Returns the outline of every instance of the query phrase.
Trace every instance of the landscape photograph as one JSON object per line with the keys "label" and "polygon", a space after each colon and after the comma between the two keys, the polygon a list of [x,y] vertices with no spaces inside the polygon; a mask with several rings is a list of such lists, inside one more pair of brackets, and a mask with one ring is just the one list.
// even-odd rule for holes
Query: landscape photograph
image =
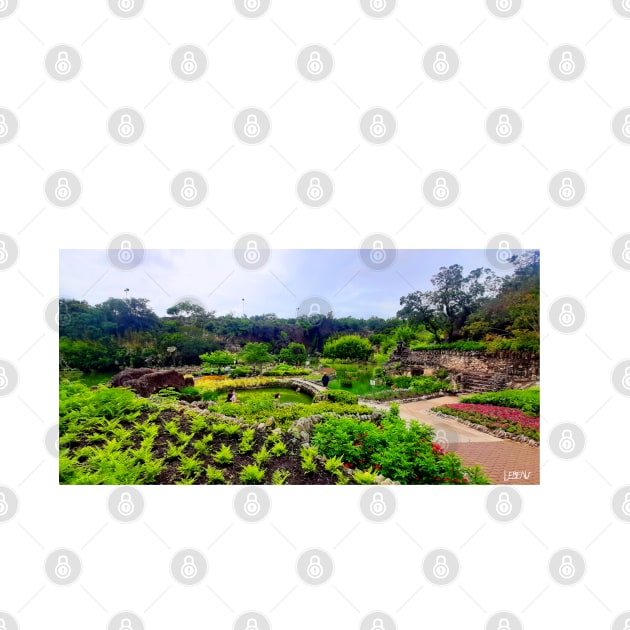
{"label": "landscape photograph", "polygon": [[139,250],[125,240],[114,250],[60,250],[59,324],[59,480],[60,484],[169,485],[485,485],[540,484],[540,254],[538,250],[397,250],[375,247],[370,250],[259,250],[249,245],[232,250]]}

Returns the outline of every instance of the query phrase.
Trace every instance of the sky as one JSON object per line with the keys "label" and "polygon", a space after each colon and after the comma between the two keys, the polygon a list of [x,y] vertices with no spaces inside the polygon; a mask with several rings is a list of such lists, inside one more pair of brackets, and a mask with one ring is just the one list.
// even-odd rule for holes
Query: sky
{"label": "sky", "polygon": [[[141,264],[133,270],[121,270],[112,265],[105,250],[60,250],[60,297],[84,300],[93,305],[101,303],[111,297],[126,298],[125,289],[129,289],[128,296],[149,299],[150,305],[159,316],[165,315],[167,308],[184,299],[191,299],[217,314],[252,315],[272,313],[285,318],[295,317],[297,308],[302,305],[302,315],[313,298],[322,299],[331,305],[335,317],[393,317],[400,306],[400,298],[414,291],[431,289],[430,278],[442,267],[460,263],[466,273],[475,268],[489,266],[486,250],[397,250],[394,262],[385,269],[374,270],[365,265],[358,249],[346,250],[273,250],[267,264],[259,270],[246,270],[237,263],[233,250],[146,250]],[[494,271],[500,276],[511,271]]]}

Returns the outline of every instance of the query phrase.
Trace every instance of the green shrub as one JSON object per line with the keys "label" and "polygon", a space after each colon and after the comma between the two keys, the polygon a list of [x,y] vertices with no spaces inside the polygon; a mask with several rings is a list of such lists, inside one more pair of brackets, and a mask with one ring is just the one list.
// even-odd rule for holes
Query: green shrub
{"label": "green shrub", "polygon": [[351,405],[356,405],[358,401],[358,397],[350,392],[339,390],[327,390],[327,397],[328,401],[333,402],[346,404]]}
{"label": "green shrub", "polygon": [[449,372],[447,369],[444,368],[440,368],[435,370],[435,377],[441,380],[447,379]]}
{"label": "green shrub", "polygon": [[[329,417],[314,427],[312,442],[327,458],[336,457],[342,459],[345,466],[363,471],[367,470],[374,474],[381,474],[395,481],[406,484],[420,483],[425,484],[436,484],[443,483],[446,468],[453,465],[444,459],[445,455],[440,447],[433,443],[434,431],[431,426],[413,421],[408,429],[405,421],[398,416],[398,407],[392,404],[392,408],[379,425],[369,421],[358,421],[352,418]],[[464,468],[457,479],[464,484]],[[360,479],[366,479],[364,474]]]}
{"label": "green shrub", "polygon": [[239,452],[242,454],[246,454],[251,452],[253,450],[255,434],[255,429],[247,429],[242,432],[242,437],[239,448]]}
{"label": "green shrub", "polygon": [[277,469],[272,473],[271,483],[274,485],[284,485],[289,478],[291,474],[290,472],[282,469]]}
{"label": "green shrub", "polygon": [[232,464],[234,456],[230,447],[222,444],[220,449],[215,454],[213,458],[216,464],[224,466],[227,465]]}
{"label": "green shrub", "polygon": [[263,446],[258,453],[253,454],[253,458],[257,465],[264,466],[269,460],[272,454],[267,450],[266,446]]}
{"label": "green shrub", "polygon": [[264,481],[265,472],[255,465],[247,465],[243,467],[243,468],[239,476],[242,483],[250,485],[251,484],[260,484]]}
{"label": "green shrub", "polygon": [[208,465],[206,469],[207,484],[225,484],[225,479],[224,475],[222,471],[210,465]]}
{"label": "green shrub", "polygon": [[434,393],[441,391],[450,391],[452,387],[449,382],[440,380],[434,376],[423,376],[421,377],[417,377],[412,380],[411,387],[412,391],[417,394],[424,395]]}
{"label": "green shrub", "polygon": [[283,441],[278,441],[271,449],[271,454],[275,457],[279,457],[285,455],[287,452],[287,448]]}
{"label": "green shrub", "polygon": [[371,467],[370,470],[362,471],[356,470],[353,476],[353,480],[358,484],[363,485],[369,485],[375,483],[375,479],[378,473],[373,471]]}

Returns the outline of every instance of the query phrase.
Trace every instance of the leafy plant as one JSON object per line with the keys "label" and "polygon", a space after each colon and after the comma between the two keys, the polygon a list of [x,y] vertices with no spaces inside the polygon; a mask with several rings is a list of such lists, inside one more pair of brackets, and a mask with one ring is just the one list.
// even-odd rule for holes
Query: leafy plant
{"label": "leafy plant", "polygon": [[213,458],[216,464],[223,466],[229,465],[233,463],[234,456],[230,447],[222,444],[219,450],[214,454]]}
{"label": "leafy plant", "polygon": [[255,429],[247,429],[242,432],[242,437],[239,448],[239,452],[242,454],[246,454],[251,452],[253,450],[255,434]]}
{"label": "leafy plant", "polygon": [[244,484],[260,484],[263,482],[265,474],[264,470],[262,470],[256,465],[245,465],[239,475],[240,480]]}
{"label": "leafy plant", "polygon": [[274,485],[284,485],[289,478],[291,474],[290,472],[282,469],[277,469],[272,473],[271,483]]}
{"label": "leafy plant", "polygon": [[287,454],[287,448],[283,441],[278,441],[271,449],[271,454],[275,457],[279,457]]}
{"label": "leafy plant", "polygon": [[264,466],[268,462],[271,457],[271,453],[267,450],[266,446],[263,445],[259,452],[254,454],[253,458],[257,465]]}
{"label": "leafy plant", "polygon": [[210,465],[208,465],[206,469],[207,484],[224,484],[226,480],[222,471]]}
{"label": "leafy plant", "polygon": [[366,485],[374,484],[378,472],[374,472],[371,467],[367,471],[355,471],[353,478],[357,484]]}

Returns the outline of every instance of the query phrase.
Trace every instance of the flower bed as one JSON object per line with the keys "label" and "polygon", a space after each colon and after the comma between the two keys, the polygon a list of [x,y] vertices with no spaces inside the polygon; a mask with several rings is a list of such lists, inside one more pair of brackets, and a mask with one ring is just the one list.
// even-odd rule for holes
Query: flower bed
{"label": "flower bed", "polygon": [[228,377],[217,379],[205,376],[195,380],[195,387],[201,392],[214,392],[221,393],[226,392],[232,389],[252,389],[262,387],[270,387],[274,385],[282,386],[286,383],[274,377],[257,377],[233,379]]}
{"label": "flower bed", "polygon": [[452,403],[433,408],[432,411],[438,412],[463,419],[473,423],[482,425],[492,430],[498,429],[512,434],[523,435],[536,441],[540,441],[540,418],[525,413],[520,409],[483,404],[461,403]]}

